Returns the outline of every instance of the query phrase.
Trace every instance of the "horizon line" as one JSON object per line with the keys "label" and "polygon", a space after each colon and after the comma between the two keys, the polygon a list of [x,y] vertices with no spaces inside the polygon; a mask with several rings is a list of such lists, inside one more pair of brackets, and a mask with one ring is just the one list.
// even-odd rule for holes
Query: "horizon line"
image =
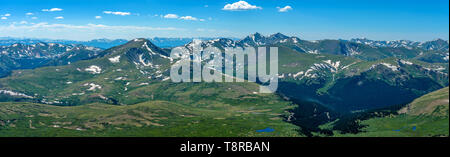
{"label": "horizon line", "polygon": [[[25,39],[34,40],[51,40],[56,41],[60,40],[65,41],[69,41],[88,42],[94,40],[98,40],[102,39],[109,40],[125,40],[130,41],[134,39],[144,38],[145,39],[163,38],[180,39],[194,39],[198,38],[199,39],[203,38],[220,39],[236,39],[241,40],[251,35],[258,33],[258,32],[242,37],[226,37],[222,36],[210,37],[203,36],[205,37],[165,37],[161,36],[149,37],[140,37],[125,39],[127,38],[103,38],[105,37],[94,38],[86,40],[67,39],[55,38],[48,38],[26,37],[22,37],[4,36],[0,36],[0,40],[7,40],[7,38],[9,38],[17,40],[27,40]],[[295,37],[301,39],[299,40],[311,41],[332,40],[345,40],[349,41],[353,39],[363,39],[375,41],[403,41],[422,42],[426,42],[431,41],[442,40],[449,41],[449,39],[447,39],[439,37],[429,40],[420,40],[422,41],[415,40],[405,39],[387,40],[373,39],[365,37],[355,37],[347,39],[339,38],[338,39],[334,38],[312,39],[307,39],[301,38],[297,36],[293,36],[285,35],[290,38]],[[278,34],[276,33],[268,35],[263,35],[264,37],[268,37],[271,35]],[[284,35],[286,34],[280,33]]]}

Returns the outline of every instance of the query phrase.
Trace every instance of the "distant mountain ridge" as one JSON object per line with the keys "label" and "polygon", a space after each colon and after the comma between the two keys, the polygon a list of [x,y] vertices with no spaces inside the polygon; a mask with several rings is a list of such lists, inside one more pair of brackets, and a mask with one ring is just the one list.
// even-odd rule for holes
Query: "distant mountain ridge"
{"label": "distant mountain ridge", "polygon": [[407,40],[384,41],[377,41],[364,38],[355,38],[357,39],[352,39],[349,41],[353,42],[360,43],[368,45],[375,47],[391,47],[395,48],[399,47],[403,47],[411,49],[412,48],[421,48],[425,50],[439,50],[448,51],[449,49],[449,40],[437,39],[430,41],[422,42],[418,42]]}
{"label": "distant mountain ridge", "polygon": [[[130,40],[122,39],[95,39],[87,41],[64,40],[41,39],[29,39],[23,38],[25,39],[2,37],[4,38],[0,38],[0,46],[7,46],[15,44],[25,44],[27,45],[41,43],[55,43],[67,45],[75,44],[79,44],[89,46],[101,48],[105,49],[124,44],[128,42]],[[146,38],[149,40],[154,44],[160,47],[164,48],[180,46],[190,42],[195,39],[206,40],[211,40],[216,38],[201,37],[197,38],[169,38],[159,37],[155,37],[153,38]]]}
{"label": "distant mountain ridge", "polygon": [[331,54],[349,56],[365,60],[372,61],[385,58],[393,57],[405,59],[412,59],[412,58],[431,63],[446,63],[449,59],[448,49],[449,45],[448,41],[440,39],[424,42],[416,42],[404,40],[398,41],[375,41],[367,39],[337,40],[330,40],[330,39],[310,41],[301,39],[297,37],[291,37],[278,33],[269,36],[265,36],[259,33],[254,33],[240,40],[235,40],[227,38],[221,38],[210,40],[193,41],[183,46],[186,47],[191,47],[196,44],[199,44],[203,47],[211,46],[222,47],[247,47],[270,46],[283,46],[292,49],[301,53],[320,54]]}
{"label": "distant mountain ridge", "polygon": [[7,75],[11,70],[24,69],[31,69],[44,66],[51,65],[63,65],[70,64],[77,61],[82,60],[89,59],[98,55],[103,50],[95,47],[73,44],[67,45],[56,43],[49,43],[39,42],[34,44],[27,44],[17,43],[7,46],[0,46],[0,77]]}
{"label": "distant mountain ridge", "polygon": [[52,58],[57,56],[63,53],[68,51],[75,50],[83,49],[95,51],[101,51],[102,49],[94,47],[89,46],[70,44],[72,45],[67,45],[56,43],[48,43],[41,42],[33,44],[28,44],[16,43],[9,46],[0,46],[0,51],[2,55],[6,55],[12,58]]}
{"label": "distant mountain ridge", "polygon": [[[159,47],[166,48],[179,46],[184,45],[190,42],[195,39],[203,40],[226,39],[230,39],[244,46],[254,46],[271,44],[289,42],[297,42],[301,39],[293,36],[291,37],[287,36],[281,33],[278,33],[267,36],[265,36],[257,32],[241,39],[237,38],[204,37],[194,38],[176,38],[158,37],[148,38],[151,42]],[[365,38],[355,38],[348,40],[339,40],[341,41],[345,41],[368,45],[374,47],[386,47],[397,48],[402,47],[410,49],[413,48],[421,48],[425,50],[440,50],[449,51],[448,40],[438,39],[422,42],[413,41],[409,40],[395,40],[391,41],[385,40],[372,40]],[[71,44],[79,44],[107,49],[108,48],[126,43],[129,40],[121,39],[95,39],[87,41],[63,40],[41,39],[36,39],[0,37],[0,46],[5,46],[14,44],[18,43],[25,44],[34,44],[42,42],[48,43]],[[305,40],[303,41],[314,42],[329,40],[325,39],[323,40],[315,40],[313,41]]]}
{"label": "distant mountain ridge", "polygon": [[299,39],[300,38],[294,37],[289,37],[283,34],[279,33],[274,34],[266,37],[267,36],[264,36],[259,33],[255,33],[248,36],[243,39],[238,41],[241,45],[248,46],[258,46],[269,45],[279,43],[285,43],[289,41],[292,41],[293,43],[297,43]]}

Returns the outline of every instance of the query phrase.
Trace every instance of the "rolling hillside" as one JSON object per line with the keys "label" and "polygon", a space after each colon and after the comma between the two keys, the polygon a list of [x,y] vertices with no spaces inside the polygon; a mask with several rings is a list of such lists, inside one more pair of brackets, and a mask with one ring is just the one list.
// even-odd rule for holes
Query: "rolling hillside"
{"label": "rolling hillside", "polygon": [[346,134],[343,136],[365,136],[388,137],[394,136],[397,137],[418,137],[441,136],[449,137],[449,88],[447,87],[425,95],[416,99],[405,107],[399,110],[397,114],[392,114],[378,118],[374,118],[362,121],[361,124],[365,126],[362,130],[362,132],[357,134]]}

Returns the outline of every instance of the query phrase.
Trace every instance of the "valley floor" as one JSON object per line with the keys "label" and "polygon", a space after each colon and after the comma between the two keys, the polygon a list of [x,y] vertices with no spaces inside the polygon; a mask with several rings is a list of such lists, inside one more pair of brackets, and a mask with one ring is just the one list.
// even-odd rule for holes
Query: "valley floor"
{"label": "valley floor", "polygon": [[[120,106],[104,104],[90,104],[79,106],[73,106],[65,107],[31,103],[0,103],[0,136],[5,137],[13,136],[18,137],[82,137],[86,136],[131,137],[215,137],[235,137],[288,136],[290,137],[299,136],[297,131],[298,127],[289,123],[283,121],[281,115],[285,114],[283,109],[275,109],[281,106],[275,105],[271,108],[266,108],[271,106],[262,105],[259,107],[249,107],[217,106],[214,108],[196,108],[165,101],[152,101],[134,105],[124,106]],[[273,128],[275,132],[256,132],[269,127]]]}
{"label": "valley floor", "polygon": [[[219,104],[206,107],[194,107],[166,101],[149,101],[133,105],[122,106],[98,103],[75,106],[59,106],[22,102],[8,102],[0,103],[0,137],[132,137],[301,137],[300,128],[288,122],[283,118],[290,117],[286,110],[295,107],[291,105],[285,106],[277,104],[271,104],[251,106],[234,106]],[[334,137],[410,137],[449,136],[448,93],[447,91],[447,106],[437,107],[427,114],[415,115],[408,113],[424,109],[416,107],[407,113],[401,113],[397,115],[391,115],[359,121],[359,124],[363,126],[360,133],[354,134],[343,134],[335,130],[329,129],[333,131]],[[274,132],[265,132],[260,130],[271,130],[266,128],[274,129]],[[314,136],[328,136],[315,133]],[[423,103],[419,98],[419,103]]]}

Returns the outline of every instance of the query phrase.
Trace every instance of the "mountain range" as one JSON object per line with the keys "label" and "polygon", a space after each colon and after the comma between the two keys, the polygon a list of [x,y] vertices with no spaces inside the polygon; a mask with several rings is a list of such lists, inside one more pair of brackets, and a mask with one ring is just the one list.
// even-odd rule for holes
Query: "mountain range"
{"label": "mountain range", "polygon": [[[43,39],[13,38],[7,37],[4,37],[0,38],[0,46],[8,46],[14,44],[28,44],[26,45],[41,43],[55,43],[67,45],[71,45],[76,44],[95,47],[105,49],[109,48],[123,44],[124,44],[129,41],[128,40],[122,39],[95,39],[87,41],[64,40]],[[208,40],[215,39],[213,38],[204,37],[194,38],[171,38],[159,37],[156,37],[152,38],[148,38],[151,42],[158,46],[163,48],[172,47],[183,45],[193,40],[193,39]]]}
{"label": "mountain range", "polygon": [[44,66],[48,66],[52,62],[58,62],[57,66],[58,65],[63,65],[80,60],[88,59],[94,57],[100,53],[103,49],[88,46],[80,45],[66,45],[54,43],[45,43],[41,42],[34,44],[23,44],[19,43],[13,44],[9,46],[0,46],[0,78],[9,74],[11,70],[24,69],[31,69]]}
{"label": "mountain range", "polygon": [[[280,33],[267,36],[256,33],[239,40],[223,38],[208,40],[195,40],[177,47],[185,50],[183,55],[188,55],[194,46],[215,46],[223,50],[224,47],[275,46],[279,48],[279,88],[275,94],[262,94],[257,92],[258,84],[249,82],[239,83],[171,83],[170,78],[170,67],[177,62],[168,56],[172,48],[162,48],[143,38],[134,39],[126,43],[103,50],[79,45],[44,44],[30,45],[15,44],[2,47],[2,58],[14,61],[24,58],[28,59],[45,60],[27,70],[14,70],[5,77],[0,79],[0,95],[1,109],[11,114],[0,115],[5,129],[3,133],[18,133],[10,126],[44,129],[49,129],[56,135],[78,135],[83,131],[92,136],[98,132],[105,136],[126,134],[127,130],[143,136],[184,136],[184,129],[192,130],[187,136],[306,136],[354,133],[360,131],[360,124],[355,124],[355,115],[365,115],[374,111],[399,106],[403,107],[421,96],[448,86],[448,42],[438,40],[412,46],[374,46],[368,41],[325,40],[313,41],[302,40],[296,37],[289,37]],[[270,125],[278,132],[263,134],[255,134],[255,130],[266,127]],[[99,115],[91,112],[100,108],[105,109]],[[70,106],[74,111],[68,112],[61,106]],[[204,64],[209,60],[201,60]],[[202,129],[209,130],[201,133]]]}
{"label": "mountain range", "polygon": [[350,41],[358,43],[361,43],[375,47],[391,47],[395,48],[400,47],[404,47],[410,49],[417,48],[421,48],[425,50],[440,50],[447,51],[450,50],[448,46],[449,42],[448,40],[438,39],[431,41],[421,42],[417,42],[406,40],[386,41],[377,41],[371,40],[364,38],[358,38],[356,39],[351,39]]}

